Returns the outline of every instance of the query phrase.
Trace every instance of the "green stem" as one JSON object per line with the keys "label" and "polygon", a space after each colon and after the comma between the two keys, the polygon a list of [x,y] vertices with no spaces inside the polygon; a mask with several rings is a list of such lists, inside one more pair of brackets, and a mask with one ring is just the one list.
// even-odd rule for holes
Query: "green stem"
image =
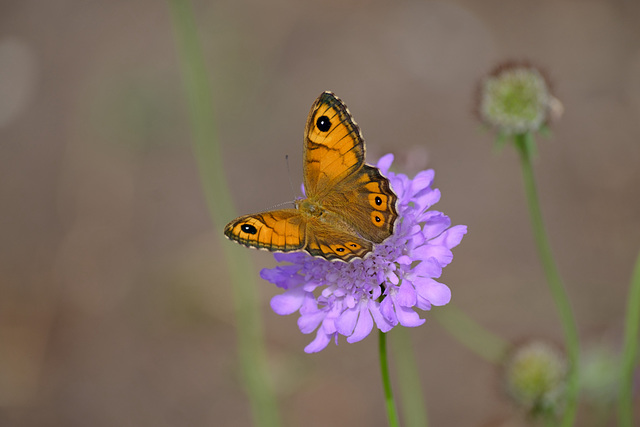
{"label": "green stem", "polygon": [[565,288],[554,260],[545,229],[539,202],[531,159],[531,149],[533,145],[533,136],[529,134],[521,134],[514,137],[514,141],[520,155],[524,183],[535,241],[540,259],[548,284],[551,293],[562,323],[569,362],[569,369],[567,383],[567,394],[566,407],[561,425],[565,427],[573,426],[574,420],[576,415],[579,390],[578,368],[579,364],[579,340],[577,328],[573,315],[572,310]]}
{"label": "green stem", "polygon": [[[235,216],[226,180],[214,120],[213,105],[207,72],[197,34],[193,10],[188,0],[168,0],[189,108],[194,151],[198,166],[202,187],[212,221],[216,229],[221,230],[225,221]],[[223,239],[220,231],[222,249],[230,276],[236,318],[239,362],[255,425],[266,427],[274,427],[280,425],[276,402],[267,373],[266,355],[262,333],[257,284],[252,269],[248,268],[250,261],[246,253],[239,246],[230,244]]]}
{"label": "green stem", "polygon": [[637,258],[632,277],[627,304],[624,347],[622,356],[620,389],[619,396],[618,417],[619,427],[631,427],[633,424],[633,397],[632,393],[633,383],[633,374],[638,362],[638,337],[640,329],[640,253]]}
{"label": "green stem", "polygon": [[379,346],[380,362],[381,374],[385,398],[385,402],[387,411],[388,423],[390,427],[400,427],[399,420],[392,389],[389,372],[387,351],[386,338],[386,334],[379,330]]}
{"label": "green stem", "polygon": [[408,328],[394,328],[391,342],[395,361],[394,365],[398,376],[398,384],[400,389],[401,407],[404,423],[406,427],[427,427],[428,423],[424,396],[422,390],[418,373],[417,366]]}
{"label": "green stem", "polygon": [[469,317],[453,304],[449,303],[446,307],[440,310],[434,310],[433,315],[440,325],[463,345],[490,363],[498,364],[502,362],[509,347],[508,342],[490,332]]}

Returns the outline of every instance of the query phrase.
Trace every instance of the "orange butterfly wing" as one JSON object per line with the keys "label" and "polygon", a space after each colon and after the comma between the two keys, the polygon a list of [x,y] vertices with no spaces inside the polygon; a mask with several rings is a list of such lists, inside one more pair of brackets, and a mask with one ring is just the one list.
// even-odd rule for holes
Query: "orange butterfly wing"
{"label": "orange butterfly wing", "polygon": [[352,118],[345,104],[331,92],[323,92],[312,105],[305,129],[304,164],[304,183],[307,196],[311,198],[320,198],[333,191],[336,184],[357,172],[365,164],[365,146],[359,127]]}
{"label": "orange butterfly wing", "polygon": [[245,246],[274,251],[294,251],[303,249],[306,243],[306,222],[297,209],[285,209],[264,212],[257,214],[241,216],[228,224],[224,230],[225,236]]}
{"label": "orange butterfly wing", "polygon": [[339,260],[347,262],[357,258],[361,258],[372,251],[373,247],[372,242],[359,237],[352,231],[338,228],[335,223],[331,224],[312,218],[308,224],[307,242],[304,250],[310,254],[317,257],[321,257],[331,261]]}
{"label": "orange butterfly wing", "polygon": [[365,164],[365,146],[360,130],[343,102],[330,92],[324,92],[313,104],[305,127],[304,160],[304,182],[307,199],[296,201],[296,209],[275,210],[240,217],[225,226],[225,236],[243,245],[256,248],[283,252],[303,250],[312,255],[330,260],[348,261],[365,256],[373,250],[374,244],[380,243],[393,233],[397,215],[397,197],[390,188],[389,182],[377,168]]}
{"label": "orange butterfly wing", "polygon": [[323,92],[313,105],[307,123],[305,133],[305,186],[309,199],[318,200],[323,208],[338,215],[341,221],[358,236],[373,243],[380,243],[393,233],[397,216],[397,197],[393,192],[388,181],[377,168],[365,164],[365,144],[360,130],[345,104],[331,92]]}

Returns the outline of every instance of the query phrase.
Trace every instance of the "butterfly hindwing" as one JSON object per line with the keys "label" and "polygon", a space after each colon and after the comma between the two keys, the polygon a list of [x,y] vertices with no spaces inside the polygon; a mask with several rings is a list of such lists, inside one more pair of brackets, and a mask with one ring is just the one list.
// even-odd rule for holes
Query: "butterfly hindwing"
{"label": "butterfly hindwing", "polygon": [[382,175],[378,169],[366,164],[352,179],[337,186],[336,191],[328,194],[323,204],[329,211],[339,212],[344,221],[355,229],[360,236],[374,243],[380,243],[393,233],[397,216],[397,197],[390,187],[388,179]]}
{"label": "butterfly hindwing", "polygon": [[314,256],[318,256],[333,261],[333,260],[350,261],[351,259],[363,257],[372,250],[373,244],[369,241],[357,236],[352,232],[342,230],[313,218],[308,223],[309,230],[307,244],[304,250]]}

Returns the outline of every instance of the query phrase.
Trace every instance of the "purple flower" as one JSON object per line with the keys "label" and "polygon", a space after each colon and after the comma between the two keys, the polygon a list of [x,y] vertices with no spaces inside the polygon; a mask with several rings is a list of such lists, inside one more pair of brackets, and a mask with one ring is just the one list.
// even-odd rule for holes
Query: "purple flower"
{"label": "purple flower", "polygon": [[277,314],[286,315],[299,311],[298,325],[302,333],[308,334],[317,330],[315,339],[304,348],[306,353],[322,351],[333,337],[337,343],[338,335],[346,336],[349,343],[357,342],[369,335],[374,325],[384,333],[399,325],[415,328],[425,322],[414,309],[430,310],[432,306],[446,305],[450,300],[452,294],[447,286],[435,280],[440,277],[443,268],[451,262],[453,257],[451,249],[459,244],[467,229],[462,225],[450,227],[450,219],[440,212],[428,209],[440,199],[440,191],[431,187],[434,175],[433,170],[421,171],[413,179],[388,171],[394,156],[389,154],[380,159],[377,166],[390,181],[392,188],[398,197],[398,221],[394,233],[382,243],[375,246],[373,252],[363,259],[355,259],[348,263],[327,261],[302,252],[274,254],[277,261],[289,263],[261,271],[262,278],[284,289],[283,293],[272,298],[271,307]]}

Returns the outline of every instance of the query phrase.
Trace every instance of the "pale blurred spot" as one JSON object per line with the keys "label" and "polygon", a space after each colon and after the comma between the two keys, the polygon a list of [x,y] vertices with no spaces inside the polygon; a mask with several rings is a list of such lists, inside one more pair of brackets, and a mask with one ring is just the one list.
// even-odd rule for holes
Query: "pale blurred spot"
{"label": "pale blurred spot", "polygon": [[420,171],[427,169],[427,167],[429,160],[429,151],[424,145],[415,145],[400,151],[397,159],[398,163],[396,166],[397,170],[401,171],[409,176],[413,176]]}
{"label": "pale blurred spot", "polygon": [[413,176],[420,171],[426,169],[429,159],[429,151],[425,145],[416,145],[405,147],[394,144],[386,144],[385,146],[377,145],[367,146],[367,163],[375,166],[379,159],[390,152],[394,155],[394,159],[391,170],[400,172],[409,176]]}
{"label": "pale blurred spot", "polygon": [[615,404],[620,376],[621,355],[617,354],[618,349],[615,346],[605,342],[597,342],[591,343],[582,350],[580,366],[581,395],[589,404],[598,405]]}
{"label": "pale blurred spot", "polygon": [[23,113],[33,99],[36,91],[38,76],[38,62],[35,53],[31,47],[19,39],[5,38],[0,41],[0,128],[8,125]]}
{"label": "pale blurred spot", "polygon": [[559,121],[562,117],[564,113],[564,106],[561,101],[557,98],[550,96],[548,105],[549,111],[549,117],[552,122]]}

